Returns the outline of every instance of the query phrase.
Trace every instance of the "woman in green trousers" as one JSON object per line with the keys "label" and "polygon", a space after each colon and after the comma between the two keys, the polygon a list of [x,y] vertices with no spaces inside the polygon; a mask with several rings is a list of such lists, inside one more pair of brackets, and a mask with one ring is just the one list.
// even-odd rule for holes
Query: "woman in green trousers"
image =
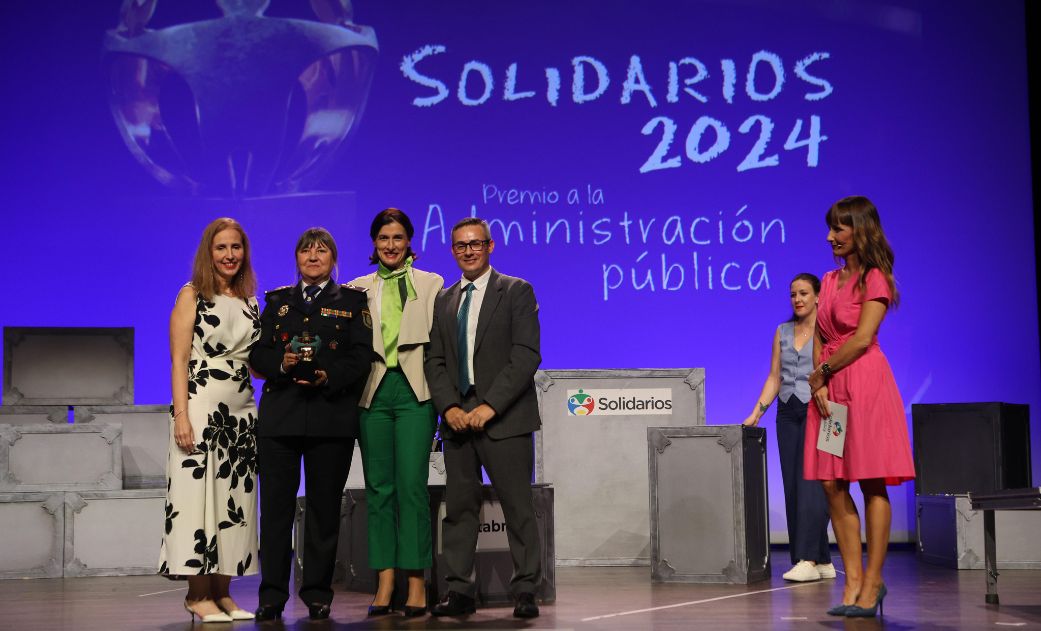
{"label": "woman in green trousers", "polygon": [[403,613],[410,617],[426,613],[424,570],[432,565],[431,526],[427,485],[429,456],[436,425],[436,415],[423,371],[424,353],[428,344],[435,297],[445,284],[441,276],[412,268],[415,256],[409,245],[415,229],[405,213],[390,207],[376,215],[369,230],[375,251],[369,261],[379,266],[374,273],[355,279],[352,284],[367,290],[368,307],[373,323],[374,362],[361,398],[361,446],[366,486],[370,567],[379,571],[379,586],[367,615],[374,616],[390,614],[396,567],[408,573],[408,596]]}

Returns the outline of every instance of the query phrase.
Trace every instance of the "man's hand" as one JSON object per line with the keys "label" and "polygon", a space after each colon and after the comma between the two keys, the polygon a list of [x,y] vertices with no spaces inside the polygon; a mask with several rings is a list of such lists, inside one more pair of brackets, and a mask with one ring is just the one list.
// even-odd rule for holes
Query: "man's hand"
{"label": "man's hand", "polygon": [[443,416],[450,428],[454,431],[461,432],[468,429],[468,416],[459,406],[453,406],[444,412]]}
{"label": "man's hand", "polygon": [[486,403],[482,403],[472,410],[466,416],[466,421],[468,426],[475,431],[483,431],[485,426],[495,415],[495,410]]}

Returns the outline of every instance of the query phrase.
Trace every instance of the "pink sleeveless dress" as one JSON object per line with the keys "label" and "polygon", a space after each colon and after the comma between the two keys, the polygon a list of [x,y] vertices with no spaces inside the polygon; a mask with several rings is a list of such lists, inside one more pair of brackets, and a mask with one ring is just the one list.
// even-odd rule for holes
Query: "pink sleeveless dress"
{"label": "pink sleeveless dress", "polygon": [[[847,432],[843,459],[816,449],[821,418],[815,402],[809,405],[804,443],[804,475],[806,479],[839,479],[851,481],[882,478],[887,485],[895,485],[913,479],[915,475],[904,406],[888,361],[878,345],[877,335],[865,353],[849,365],[835,372],[827,384],[829,400],[848,406]],[[879,300],[888,305],[892,295],[883,273],[875,268],[868,273],[864,292],[858,286],[859,277],[851,277],[842,288],[838,288],[838,270],[829,272],[822,278],[817,317],[817,328],[825,341],[820,360],[824,362],[855,333],[864,301]]]}

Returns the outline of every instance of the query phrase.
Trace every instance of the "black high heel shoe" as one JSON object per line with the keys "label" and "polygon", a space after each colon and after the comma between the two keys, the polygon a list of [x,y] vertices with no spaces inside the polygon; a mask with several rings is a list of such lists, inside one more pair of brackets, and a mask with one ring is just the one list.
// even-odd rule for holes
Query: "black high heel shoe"
{"label": "black high heel shoe", "polygon": [[427,614],[427,606],[414,607],[414,606],[405,605],[402,610],[403,616],[408,618],[421,616]]}
{"label": "black high heel shoe", "polygon": [[827,610],[826,613],[833,616],[845,616],[847,611],[851,605],[846,605],[841,603]]}
{"label": "black high heel shoe", "polygon": [[875,605],[870,608],[860,607],[854,604],[846,608],[845,617],[875,617],[876,611],[880,615],[884,615],[882,611],[884,598],[887,594],[887,589],[884,583],[882,583],[877,594]]}
{"label": "black high heel shoe", "polygon": [[368,608],[367,615],[369,617],[383,616],[388,615],[394,611],[393,604],[394,593],[392,593],[387,605],[380,605],[370,604]]}

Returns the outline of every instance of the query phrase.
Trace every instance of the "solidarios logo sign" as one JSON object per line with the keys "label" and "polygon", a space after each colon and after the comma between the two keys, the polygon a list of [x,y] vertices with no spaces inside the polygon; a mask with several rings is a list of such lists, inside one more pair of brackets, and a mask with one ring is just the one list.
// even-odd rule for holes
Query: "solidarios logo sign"
{"label": "solidarios logo sign", "polygon": [[642,389],[580,389],[567,391],[567,403],[568,416],[643,415],[671,415],[673,410],[672,390],[668,388],[646,388]]}

